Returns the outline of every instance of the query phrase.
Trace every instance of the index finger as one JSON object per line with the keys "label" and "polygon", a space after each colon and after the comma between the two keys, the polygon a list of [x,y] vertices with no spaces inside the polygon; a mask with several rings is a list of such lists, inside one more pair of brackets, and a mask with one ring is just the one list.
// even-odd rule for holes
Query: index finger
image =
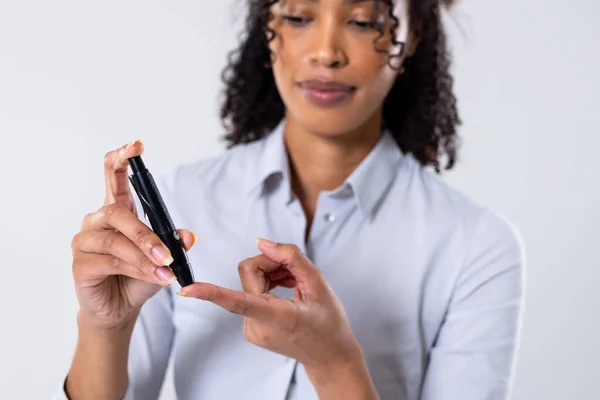
{"label": "index finger", "polygon": [[209,301],[232,313],[264,322],[281,322],[282,319],[294,312],[297,305],[293,302],[279,298],[275,296],[264,293],[259,295],[237,291],[221,287],[216,285],[200,282],[189,285],[181,289],[177,294],[186,297],[194,297],[202,300]]}
{"label": "index finger", "polygon": [[149,258],[154,261],[158,266],[169,265],[173,262],[173,258],[168,248],[162,241],[158,235],[139,219],[130,210],[119,204],[115,203],[101,209],[101,211],[90,215],[84,220],[84,225],[83,229],[89,229],[100,230],[115,229],[126,237],[136,245]]}
{"label": "index finger", "polygon": [[105,155],[104,160],[105,190],[105,196],[104,205],[116,203],[122,204],[137,214],[134,201],[129,184],[128,173],[128,158],[143,154],[143,145],[140,140],[136,140],[116,150],[110,152]]}

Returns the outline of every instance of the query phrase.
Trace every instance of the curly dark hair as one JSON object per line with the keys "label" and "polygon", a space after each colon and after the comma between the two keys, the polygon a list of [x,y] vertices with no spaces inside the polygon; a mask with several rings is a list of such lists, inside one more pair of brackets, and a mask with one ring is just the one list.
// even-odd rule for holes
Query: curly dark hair
{"label": "curly dark hair", "polygon": [[[453,90],[453,78],[450,73],[451,59],[441,18],[442,7],[450,7],[455,0],[410,0],[409,13],[413,28],[419,40],[414,54],[404,60],[403,66],[405,73],[399,74],[383,104],[383,127],[389,130],[403,152],[412,154],[424,167],[431,166],[440,174],[441,158],[446,157],[445,169],[451,169],[455,164],[459,139],[456,129],[461,123]],[[268,45],[276,34],[267,26],[273,17],[269,8],[280,0],[250,0],[245,31],[241,34],[239,47],[228,54],[228,63],[222,74],[222,79],[225,84],[224,97],[220,116],[227,133],[224,138],[228,143],[228,147],[261,139],[273,130],[284,116],[285,108],[276,86],[272,71],[266,67],[273,61]],[[391,32],[394,39],[398,23],[397,17],[392,14],[394,0],[374,0],[386,4],[393,22]],[[402,54],[389,54],[388,62]],[[394,40],[394,44],[403,50],[405,45]]]}

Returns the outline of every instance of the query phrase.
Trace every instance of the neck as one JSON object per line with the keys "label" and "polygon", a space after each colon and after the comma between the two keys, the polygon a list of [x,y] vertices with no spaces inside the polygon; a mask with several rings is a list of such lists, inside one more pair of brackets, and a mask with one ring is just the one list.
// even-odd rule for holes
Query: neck
{"label": "neck", "polygon": [[335,136],[326,136],[307,131],[292,118],[286,118],[284,137],[290,160],[290,165],[292,189],[300,201],[307,217],[309,227],[315,212],[317,199],[320,192],[333,190],[341,186],[348,177],[369,153],[377,143],[381,134],[381,116],[377,114],[356,130]]}

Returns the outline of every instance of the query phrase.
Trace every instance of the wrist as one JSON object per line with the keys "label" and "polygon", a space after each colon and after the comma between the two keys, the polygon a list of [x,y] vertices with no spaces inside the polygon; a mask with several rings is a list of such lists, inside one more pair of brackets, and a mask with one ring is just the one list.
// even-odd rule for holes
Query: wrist
{"label": "wrist", "polygon": [[65,384],[65,392],[73,399],[88,398],[92,392],[96,398],[115,399],[123,397],[128,385],[127,369],[129,346],[136,319],[132,316],[118,323],[109,326],[98,322],[95,318],[91,318],[80,310],[77,316],[78,329],[79,333],[75,354]]}
{"label": "wrist", "polygon": [[78,328],[78,336],[77,349],[90,354],[100,352],[109,359],[113,358],[118,359],[124,354],[128,353],[129,346],[135,323],[135,319],[129,318],[118,324],[109,327],[96,323],[96,321],[90,319],[80,312],[77,316]]}
{"label": "wrist", "polygon": [[81,308],[77,314],[77,324],[80,331],[92,332],[97,334],[108,335],[120,335],[124,333],[130,333],[132,330],[139,315],[139,309],[134,310],[129,314],[120,320],[107,322],[86,313]]}
{"label": "wrist", "polygon": [[325,365],[317,366],[305,367],[307,375],[322,400],[343,398],[348,400],[352,399],[363,400],[376,400],[378,397],[369,373],[368,368],[363,356],[362,349],[357,344],[357,348],[344,356],[330,362]]}
{"label": "wrist", "polygon": [[348,376],[353,376],[360,373],[360,372],[364,367],[364,360],[362,357],[362,353],[355,353],[346,355],[317,366],[305,366],[305,369],[309,378],[315,387],[319,386],[323,386],[340,381],[346,380]]}

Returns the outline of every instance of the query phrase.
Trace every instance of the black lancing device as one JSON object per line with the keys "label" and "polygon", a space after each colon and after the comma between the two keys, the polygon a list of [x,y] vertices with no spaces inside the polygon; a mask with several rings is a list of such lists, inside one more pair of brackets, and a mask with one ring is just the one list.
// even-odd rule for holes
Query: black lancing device
{"label": "black lancing device", "polygon": [[146,167],[140,156],[136,156],[128,159],[132,172],[129,178],[140,200],[146,216],[153,230],[160,238],[169,249],[174,260],[169,266],[176,277],[179,284],[183,287],[194,283],[194,278],[192,269],[186,252],[180,240],[180,236],[175,227],[154,180],[153,177]]}

